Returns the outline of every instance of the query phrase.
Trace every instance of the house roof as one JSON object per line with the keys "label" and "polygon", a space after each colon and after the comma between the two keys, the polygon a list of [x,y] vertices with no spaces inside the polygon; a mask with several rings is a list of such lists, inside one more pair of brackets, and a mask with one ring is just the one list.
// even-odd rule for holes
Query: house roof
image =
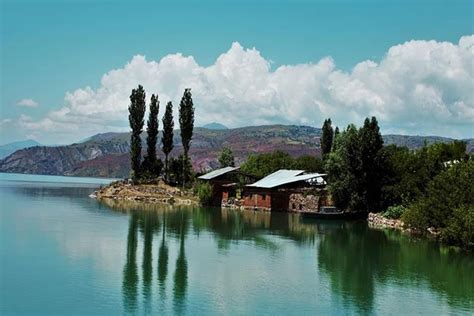
{"label": "house roof", "polygon": [[289,170],[283,169],[277,171],[258,181],[247,186],[251,187],[268,188],[272,188],[291,183],[302,181],[306,181],[318,178],[320,178],[326,174],[312,173],[304,174],[304,170]]}
{"label": "house roof", "polygon": [[239,167],[223,167],[225,168],[216,169],[197,178],[205,180],[210,180],[225,174],[239,169]]}

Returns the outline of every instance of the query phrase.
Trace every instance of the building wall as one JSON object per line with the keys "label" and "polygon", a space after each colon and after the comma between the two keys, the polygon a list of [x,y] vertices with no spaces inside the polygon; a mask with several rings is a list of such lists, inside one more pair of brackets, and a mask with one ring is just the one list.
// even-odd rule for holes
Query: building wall
{"label": "building wall", "polygon": [[332,206],[333,204],[329,195],[325,189],[292,188],[269,189],[253,188],[247,188],[242,195],[242,204],[244,208],[261,210],[274,211],[310,212],[319,212],[321,206]]}
{"label": "building wall", "polygon": [[223,187],[222,190],[222,195],[221,200],[222,198],[222,203],[228,203],[226,202],[230,199],[228,198],[235,198],[236,196],[236,189],[232,187]]}
{"label": "building wall", "polygon": [[266,210],[270,211],[272,208],[272,196],[270,190],[246,190],[243,194],[242,199],[243,197],[243,204],[244,208],[255,209]]}

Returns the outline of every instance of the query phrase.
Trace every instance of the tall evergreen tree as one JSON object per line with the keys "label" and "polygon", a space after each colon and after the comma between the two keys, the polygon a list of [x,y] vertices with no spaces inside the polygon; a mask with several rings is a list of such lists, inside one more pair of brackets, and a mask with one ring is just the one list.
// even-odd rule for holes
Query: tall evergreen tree
{"label": "tall evergreen tree", "polygon": [[331,151],[333,151],[337,150],[337,138],[338,138],[340,134],[339,128],[340,127],[336,126],[334,133],[333,141]]}
{"label": "tall evergreen tree", "polygon": [[173,141],[174,120],[173,119],[173,107],[172,102],[167,102],[165,113],[162,120],[163,125],[162,146],[162,150],[165,155],[165,172],[166,180],[169,181],[169,169],[168,158],[170,153],[173,149],[174,146]]}
{"label": "tall evergreen tree", "polygon": [[376,211],[380,210],[382,198],[382,188],[386,179],[387,167],[386,156],[383,151],[383,141],[381,136],[376,118],[374,116],[370,121],[367,117],[362,128],[358,129],[353,125],[349,125],[347,129],[335,139],[335,143],[333,152],[331,152],[326,161],[326,170],[329,175],[329,188],[338,207],[358,211]]}
{"label": "tall evergreen tree", "polygon": [[360,141],[361,165],[363,177],[363,186],[365,187],[364,196],[364,202],[365,206],[368,211],[374,211],[378,210],[380,206],[379,204],[381,192],[383,173],[385,163],[383,155],[379,154],[383,146],[383,141],[376,118],[372,117],[371,119],[367,118],[365,119],[363,127],[359,129]]}
{"label": "tall evergreen tree", "polygon": [[328,155],[325,168],[329,178],[329,189],[336,204],[339,208],[360,211],[363,206],[361,193],[364,189],[361,185],[361,178],[362,174],[361,169],[360,138],[357,128],[351,124],[340,135],[336,140],[335,150]]}
{"label": "tall evergreen tree", "polygon": [[146,104],[145,100],[146,96],[145,92],[142,86],[140,84],[137,89],[133,89],[130,96],[129,115],[129,122],[131,129],[131,147],[130,154],[132,174],[132,178],[135,179],[139,176],[140,172],[141,152],[142,148],[140,136],[143,130],[145,110],[146,110]]}
{"label": "tall evergreen tree", "polygon": [[[183,157],[183,178],[185,179],[184,175],[187,174],[185,168],[189,165],[184,161],[188,161],[188,154],[193,133],[194,123],[194,107],[191,93],[191,89],[187,88],[184,92],[183,96],[180,103],[179,112],[179,119],[181,138],[184,152]],[[183,187],[185,183],[185,180],[183,180]]]}
{"label": "tall evergreen tree", "polygon": [[323,157],[326,157],[331,151],[331,149],[333,141],[333,132],[332,123],[330,118],[329,118],[324,121],[322,128],[322,135],[320,141],[321,150]]}
{"label": "tall evergreen tree", "polygon": [[158,128],[159,124],[158,121],[159,105],[158,96],[153,94],[151,97],[151,102],[149,106],[149,115],[147,123],[147,140],[146,138],[147,146],[147,155],[145,156],[144,163],[147,171],[153,174],[155,165],[157,160],[156,157],[156,146],[158,135]]}

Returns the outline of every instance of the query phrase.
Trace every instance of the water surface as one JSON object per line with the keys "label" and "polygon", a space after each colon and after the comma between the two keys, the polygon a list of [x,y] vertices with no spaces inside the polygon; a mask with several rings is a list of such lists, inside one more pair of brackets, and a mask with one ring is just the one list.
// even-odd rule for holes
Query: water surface
{"label": "water surface", "polygon": [[41,176],[17,177],[9,175],[0,177],[1,210],[0,215],[0,315],[107,315],[130,314],[244,315],[385,314],[471,314],[474,310],[474,259],[472,255],[444,247],[425,239],[415,239],[397,232],[370,229],[365,222],[306,221],[294,214],[223,210],[211,208],[189,208],[118,202],[97,202],[87,196],[103,181],[59,177],[51,181]]}

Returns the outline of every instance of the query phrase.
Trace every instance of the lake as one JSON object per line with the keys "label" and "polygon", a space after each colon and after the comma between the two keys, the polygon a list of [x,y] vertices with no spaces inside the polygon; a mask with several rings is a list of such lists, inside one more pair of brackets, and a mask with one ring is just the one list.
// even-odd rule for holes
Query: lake
{"label": "lake", "polygon": [[403,314],[472,314],[474,310],[474,256],[424,239],[413,238],[395,231],[370,229],[365,222],[344,222],[305,220],[295,214],[224,210],[214,208],[180,207],[112,201],[105,203],[87,197],[100,185],[109,181],[97,179],[11,175],[2,174],[0,178],[1,209],[0,214],[0,315],[96,315],[145,314],[228,315]]}

